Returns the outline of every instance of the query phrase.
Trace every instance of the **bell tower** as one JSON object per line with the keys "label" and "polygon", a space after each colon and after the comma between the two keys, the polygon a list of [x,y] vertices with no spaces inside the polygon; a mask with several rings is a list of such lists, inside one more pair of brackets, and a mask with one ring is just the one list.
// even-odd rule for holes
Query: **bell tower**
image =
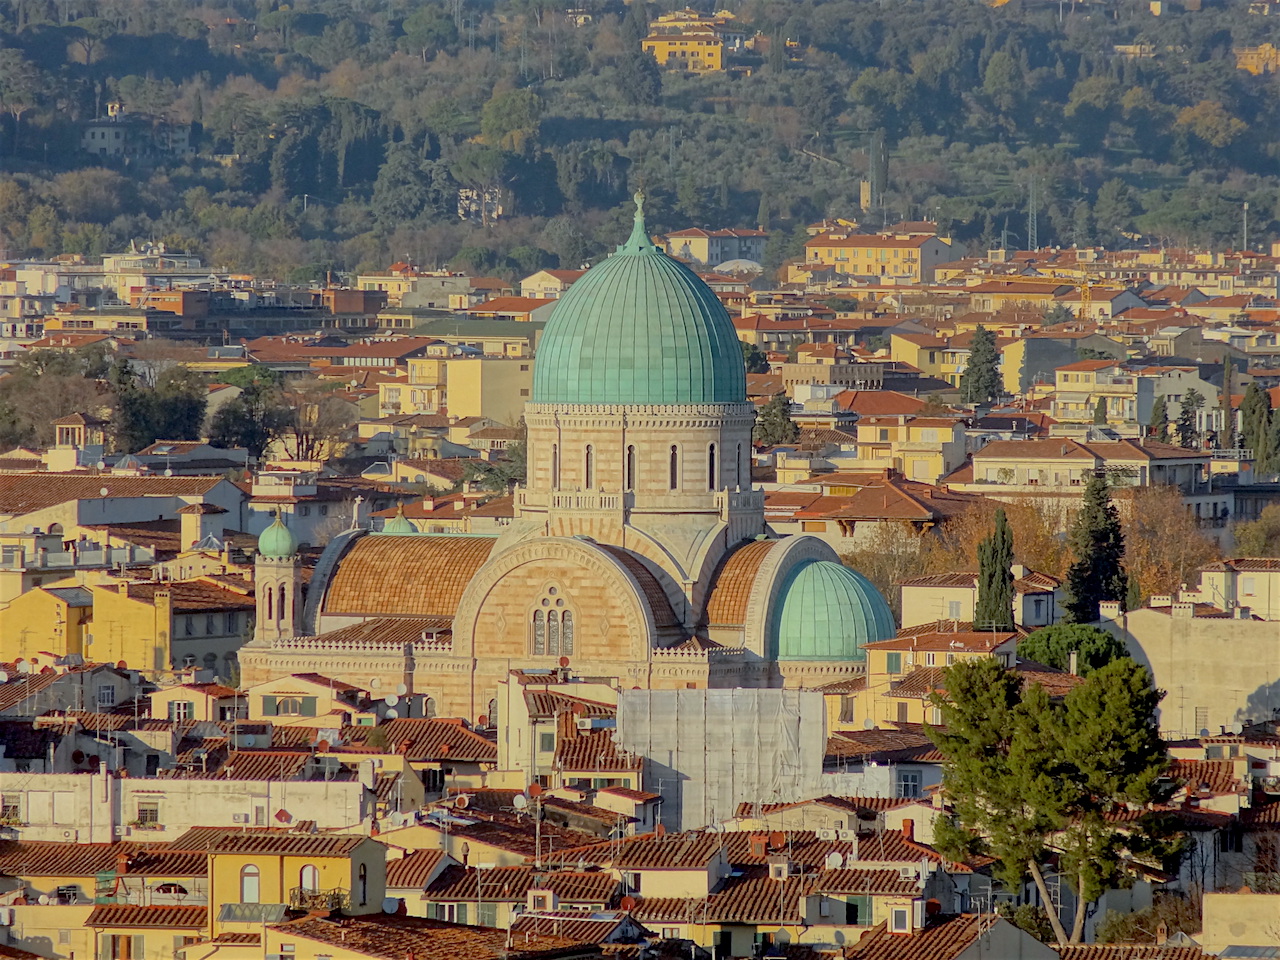
{"label": "bell tower", "polygon": [[301,582],[301,562],[296,539],[278,515],[273,522],[259,537],[255,569],[256,624],[254,640],[268,640],[297,636],[302,611]]}

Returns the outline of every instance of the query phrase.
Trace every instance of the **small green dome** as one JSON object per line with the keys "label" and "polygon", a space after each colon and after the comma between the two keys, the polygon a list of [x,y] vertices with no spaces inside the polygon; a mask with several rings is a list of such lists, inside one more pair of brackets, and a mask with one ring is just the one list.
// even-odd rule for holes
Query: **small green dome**
{"label": "small green dome", "polygon": [[260,556],[272,559],[284,559],[292,557],[297,553],[298,543],[295,537],[278,515],[271,525],[266,528],[258,538],[258,552]]}
{"label": "small green dome", "polygon": [[647,235],[643,217],[643,196],[637,193],[635,223],[630,237],[608,258],[576,281],[554,307],[536,351],[532,401],[555,404],[687,404],[744,402],[746,398],[745,371],[740,344],[728,314],[712,290],[684,264],[667,256]]}
{"label": "small green dome", "polygon": [[404,515],[402,504],[397,506],[397,511],[394,517],[384,523],[381,533],[393,535],[410,535],[418,532],[413,523]]}
{"label": "small green dome", "polygon": [[811,560],[793,568],[780,591],[775,622],[776,659],[780,661],[865,661],[863,645],[893,637],[896,633],[895,621],[885,598],[865,577],[840,563],[827,560]]}

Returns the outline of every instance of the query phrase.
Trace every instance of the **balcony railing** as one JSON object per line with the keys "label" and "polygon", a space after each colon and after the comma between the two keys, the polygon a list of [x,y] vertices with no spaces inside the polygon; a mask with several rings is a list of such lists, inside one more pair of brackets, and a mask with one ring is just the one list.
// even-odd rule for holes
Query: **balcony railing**
{"label": "balcony railing", "polygon": [[334,888],[327,890],[313,890],[301,887],[295,887],[290,890],[290,906],[295,909],[303,909],[310,910],[314,909],[345,910],[349,902],[349,892],[341,888]]}

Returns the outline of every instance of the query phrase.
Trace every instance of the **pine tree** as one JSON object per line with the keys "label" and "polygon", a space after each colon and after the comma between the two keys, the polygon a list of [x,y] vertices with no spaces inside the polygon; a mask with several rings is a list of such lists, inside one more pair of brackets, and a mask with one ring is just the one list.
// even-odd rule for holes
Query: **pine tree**
{"label": "pine tree", "polygon": [[994,333],[979,324],[971,341],[968,362],[962,376],[960,386],[962,402],[973,404],[988,403],[998,398],[1004,391],[999,369],[999,356]]}
{"label": "pine tree", "polygon": [[768,446],[790,443],[799,437],[799,429],[792,420],[790,414],[790,401],[785,393],[778,393],[761,408],[753,433],[753,438],[756,443]]}
{"label": "pine tree", "polygon": [[1108,886],[1124,886],[1127,861],[1140,853],[1158,858],[1170,852],[1161,838],[1153,815],[1118,822],[1105,814],[1130,803],[1139,809],[1154,799],[1156,781],[1167,762],[1154,714],[1162,694],[1153,689],[1147,669],[1124,656],[1095,671],[1060,702],[1051,701],[1041,684],[1023,687],[1017,675],[993,659],[968,660],[945,669],[945,695],[935,694],[932,701],[942,714],[943,725],[928,731],[945,757],[943,789],[954,810],[954,817],[938,819],[934,843],[951,858],[959,859],[981,852],[997,857],[996,875],[1009,889],[1017,889],[1029,873],[1045,903],[1052,903],[1042,869],[1052,842],[1063,878],[1075,892],[1076,909],[1070,933],[1055,909],[1047,915],[1058,944],[1081,942],[1087,906]]}
{"label": "pine tree", "polygon": [[1158,395],[1155,400],[1152,410],[1149,427],[1151,433],[1154,437],[1162,442],[1169,442],[1169,424],[1166,401],[1164,395]]}
{"label": "pine tree", "polygon": [[1118,512],[1110,497],[1109,485],[1104,475],[1097,473],[1089,479],[1084,492],[1082,505],[1075,519],[1069,538],[1069,542],[1074,560],[1067,572],[1065,609],[1067,623],[1091,623],[1098,620],[1100,602],[1127,600],[1127,576],[1122,564],[1124,543]]}
{"label": "pine tree", "polygon": [[1184,447],[1193,449],[1198,446],[1200,439],[1197,418],[1198,411],[1204,406],[1205,401],[1203,396],[1193,388],[1187,390],[1182,400],[1181,409],[1176,426],[1179,444]]}
{"label": "pine tree", "polygon": [[975,629],[1012,629],[1014,625],[1012,612],[1013,596],[1013,538],[1004,510],[1000,507],[995,514],[995,528],[992,534],[980,543],[978,549],[979,566],[978,593],[974,616]]}

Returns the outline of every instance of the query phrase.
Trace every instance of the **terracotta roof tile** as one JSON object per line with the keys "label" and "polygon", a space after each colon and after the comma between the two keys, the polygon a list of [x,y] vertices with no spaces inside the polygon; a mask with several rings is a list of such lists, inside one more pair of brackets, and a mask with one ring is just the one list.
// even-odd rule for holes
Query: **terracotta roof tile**
{"label": "terracotta roof tile", "polygon": [[43,473],[36,475],[0,475],[0,515],[20,515],[54,506],[72,500],[89,499],[102,500],[101,489],[106,488],[108,497],[141,497],[150,496],[170,498],[176,496],[201,497],[224,480],[220,477],[138,477]]}
{"label": "terracotta roof tile", "polygon": [[507,932],[503,930],[468,926],[421,918],[379,914],[358,917],[328,918],[309,917],[277,926],[281,934],[322,943],[342,951],[385,960],[403,960],[410,953],[418,960],[549,960],[554,958],[587,957],[599,955],[595,943],[585,944],[568,938],[533,934],[507,949]]}
{"label": "terracotta roof tile", "polygon": [[678,626],[681,622],[674,612],[667,594],[652,571],[633,554],[621,548],[599,543],[597,546],[617,559],[637,580],[652,612],[658,628]]}
{"label": "terracotta roof tile", "polygon": [[[338,564],[324,599],[324,612],[331,613],[418,617],[453,617],[466,587],[476,572],[487,560],[496,542],[493,538],[464,536],[428,535],[424,536],[364,536],[355,542]],[[415,571],[416,576],[406,576],[406,571]]]}
{"label": "terracotta roof tile", "polygon": [[909,935],[889,933],[885,922],[866,932],[856,944],[846,947],[844,953],[846,960],[952,960],[973,944],[982,931],[981,918],[974,914],[955,917],[937,917],[926,927]]}
{"label": "terracotta roof tile", "polygon": [[386,864],[386,887],[391,888],[424,888],[445,859],[447,854],[440,850],[416,850],[399,859],[389,859]]}
{"label": "terracotta roof tile", "polygon": [[604,730],[569,738],[561,738],[556,745],[555,766],[567,775],[571,772],[627,772],[639,770],[641,766],[640,758],[619,752],[611,731]]}
{"label": "terracotta roof tile", "polygon": [[191,905],[157,905],[101,904],[94,907],[83,925],[91,928],[110,927],[161,927],[196,928],[203,927],[207,921],[207,907]]}
{"label": "terracotta roof tile", "polygon": [[714,575],[706,606],[705,622],[709,625],[742,625],[745,621],[746,609],[755,580],[761,566],[772,549],[780,541],[774,540],[750,541],[734,550],[722,561],[719,569]]}
{"label": "terracotta roof tile", "polygon": [[1178,759],[1171,762],[1168,775],[1181,782],[1185,783],[1189,791],[1196,792],[1205,784],[1211,793],[1216,794],[1234,793],[1241,787],[1242,779],[1238,771],[1237,761],[1229,760],[1188,760]]}
{"label": "terracotta roof tile", "polygon": [[449,866],[426,889],[426,900],[454,900],[475,901],[479,897],[493,901],[524,901],[536,875],[543,878],[538,886],[554,891],[562,903],[609,906],[620,889],[620,882],[609,872],[582,872],[561,870],[537,871],[531,866],[513,866],[479,870],[458,866]]}
{"label": "terracotta roof tile", "polygon": [[1204,960],[1205,955],[1199,946],[1167,947],[1157,944],[1080,944],[1078,945],[1061,945],[1054,948],[1063,960]]}
{"label": "terracotta roof tile", "polygon": [[497,747],[495,743],[455,719],[437,718],[399,718],[382,724],[378,727],[345,727],[342,731],[344,742],[363,744],[371,731],[377,729],[384,731],[390,748],[398,752],[407,744],[406,758],[411,762],[425,762],[449,760],[461,762],[495,763],[497,759]]}
{"label": "terracotta roof tile", "polygon": [[232,832],[216,840],[209,849],[211,853],[257,854],[289,856],[334,857],[346,856],[368,837],[357,834],[324,834],[310,835],[292,832],[276,833],[240,833]]}

